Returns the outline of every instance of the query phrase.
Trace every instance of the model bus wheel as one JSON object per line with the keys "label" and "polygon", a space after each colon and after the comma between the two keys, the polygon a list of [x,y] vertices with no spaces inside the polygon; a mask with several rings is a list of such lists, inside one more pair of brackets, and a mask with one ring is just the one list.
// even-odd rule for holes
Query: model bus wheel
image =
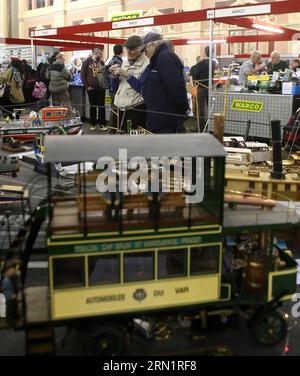
{"label": "model bus wheel", "polygon": [[41,133],[37,135],[34,141],[34,151],[37,162],[41,165],[44,165],[45,154],[44,143],[44,134]]}
{"label": "model bus wheel", "polygon": [[102,323],[91,326],[86,333],[85,348],[85,355],[92,356],[117,356],[124,355],[126,350],[127,341],[125,332],[121,326],[117,324],[108,324]]}
{"label": "model bus wheel", "polygon": [[276,311],[271,311],[263,314],[257,319],[252,328],[254,336],[257,342],[262,345],[268,346],[272,346],[276,345],[282,341],[286,335],[287,331],[287,326],[285,321],[281,315]]}

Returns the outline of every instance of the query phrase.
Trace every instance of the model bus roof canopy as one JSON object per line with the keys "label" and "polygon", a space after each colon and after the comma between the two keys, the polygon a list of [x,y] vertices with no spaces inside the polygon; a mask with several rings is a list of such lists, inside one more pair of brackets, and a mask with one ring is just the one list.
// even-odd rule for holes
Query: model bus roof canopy
{"label": "model bus roof canopy", "polygon": [[80,162],[95,161],[104,156],[119,160],[119,151],[126,148],[128,160],[134,157],[143,157],[147,159],[154,157],[225,157],[226,155],[224,148],[214,136],[207,134],[177,134],[179,135],[127,136],[90,136],[76,137],[46,136],[45,145],[46,162]]}

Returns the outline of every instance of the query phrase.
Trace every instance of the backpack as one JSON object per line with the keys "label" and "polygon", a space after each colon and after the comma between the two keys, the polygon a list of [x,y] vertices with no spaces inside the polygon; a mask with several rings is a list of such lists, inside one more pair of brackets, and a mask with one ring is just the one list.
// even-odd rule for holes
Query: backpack
{"label": "backpack", "polygon": [[101,67],[99,72],[98,75],[97,75],[100,87],[104,90],[106,90],[110,88],[110,78],[108,70],[106,66],[102,66],[104,67]]}
{"label": "backpack", "polygon": [[288,122],[286,126],[284,126],[283,131],[283,141],[289,144],[291,144],[295,146],[295,147],[300,146],[300,107],[291,117]]}
{"label": "backpack", "polygon": [[36,99],[41,99],[46,97],[47,93],[47,87],[45,83],[41,82],[36,82],[35,85],[34,89],[32,93],[32,97]]}

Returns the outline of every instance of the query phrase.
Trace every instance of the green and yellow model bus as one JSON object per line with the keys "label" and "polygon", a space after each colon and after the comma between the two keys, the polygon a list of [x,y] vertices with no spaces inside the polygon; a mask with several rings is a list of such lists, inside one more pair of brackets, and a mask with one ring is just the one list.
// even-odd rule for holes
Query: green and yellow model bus
{"label": "green and yellow model bus", "polygon": [[[296,290],[297,264],[288,252],[278,247],[276,237],[278,230],[298,228],[299,220],[297,213],[281,203],[274,203],[274,209],[250,204],[236,207],[224,203],[224,178],[225,152],[223,147],[212,135],[189,135],[68,137],[58,136],[46,137],[45,144],[49,188],[48,201],[37,208],[31,221],[32,231],[47,217],[48,227],[49,285],[24,290],[23,325],[28,327],[66,325],[84,332],[86,353],[111,355],[126,353],[126,342],[134,321],[139,320],[150,323],[150,330],[164,317],[175,321],[184,318],[197,319],[224,312],[235,314],[242,308],[249,317],[249,323],[258,342],[267,345],[273,345],[282,340],[286,333],[286,323],[276,309],[283,301],[290,299]],[[78,164],[75,195],[53,195],[51,164],[57,162]],[[141,176],[135,175],[138,163],[129,166],[125,172],[123,164],[137,157],[146,159],[149,175],[145,180],[158,179],[158,191],[142,191]],[[116,183],[117,191],[99,193],[99,182]],[[133,192],[121,189],[120,179],[125,178],[140,188]],[[170,190],[163,188],[161,174],[167,166],[171,167],[167,175]],[[29,258],[30,249],[26,247],[21,259],[24,275]],[[85,173],[85,162],[97,161],[93,174]],[[152,158],[167,158],[170,162],[162,167]],[[104,164],[111,173],[103,181]],[[175,173],[185,169],[188,163],[187,173],[180,176]],[[182,190],[178,189],[178,180],[183,181]],[[99,163],[99,159],[104,156],[105,160]],[[194,194],[189,188],[196,187]],[[126,150],[126,157],[120,151]]]}

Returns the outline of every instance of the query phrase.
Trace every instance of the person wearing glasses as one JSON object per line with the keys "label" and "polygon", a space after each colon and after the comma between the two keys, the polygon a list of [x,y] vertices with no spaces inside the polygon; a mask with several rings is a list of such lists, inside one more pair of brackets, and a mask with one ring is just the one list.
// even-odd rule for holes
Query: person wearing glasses
{"label": "person wearing glasses", "polygon": [[245,85],[247,81],[248,76],[251,75],[255,75],[259,74],[267,69],[265,64],[263,63],[262,59],[261,52],[256,50],[252,50],[250,57],[250,60],[244,62],[241,67],[239,77],[239,84],[241,85]]}
{"label": "person wearing glasses", "polygon": [[123,75],[119,74],[120,69],[121,69],[119,64],[115,64],[109,69],[112,74],[111,79],[111,88],[114,93],[115,91],[114,105],[119,109],[120,113],[119,119],[122,123],[118,125],[125,131],[128,120],[130,120],[133,129],[137,129],[139,127],[146,128],[147,112],[147,108],[143,96],[131,86],[125,77],[125,75],[140,79],[149,64],[149,59],[141,52],[142,40],[139,36],[133,35],[125,42],[124,46],[126,49],[127,57],[123,60],[122,69]]}

